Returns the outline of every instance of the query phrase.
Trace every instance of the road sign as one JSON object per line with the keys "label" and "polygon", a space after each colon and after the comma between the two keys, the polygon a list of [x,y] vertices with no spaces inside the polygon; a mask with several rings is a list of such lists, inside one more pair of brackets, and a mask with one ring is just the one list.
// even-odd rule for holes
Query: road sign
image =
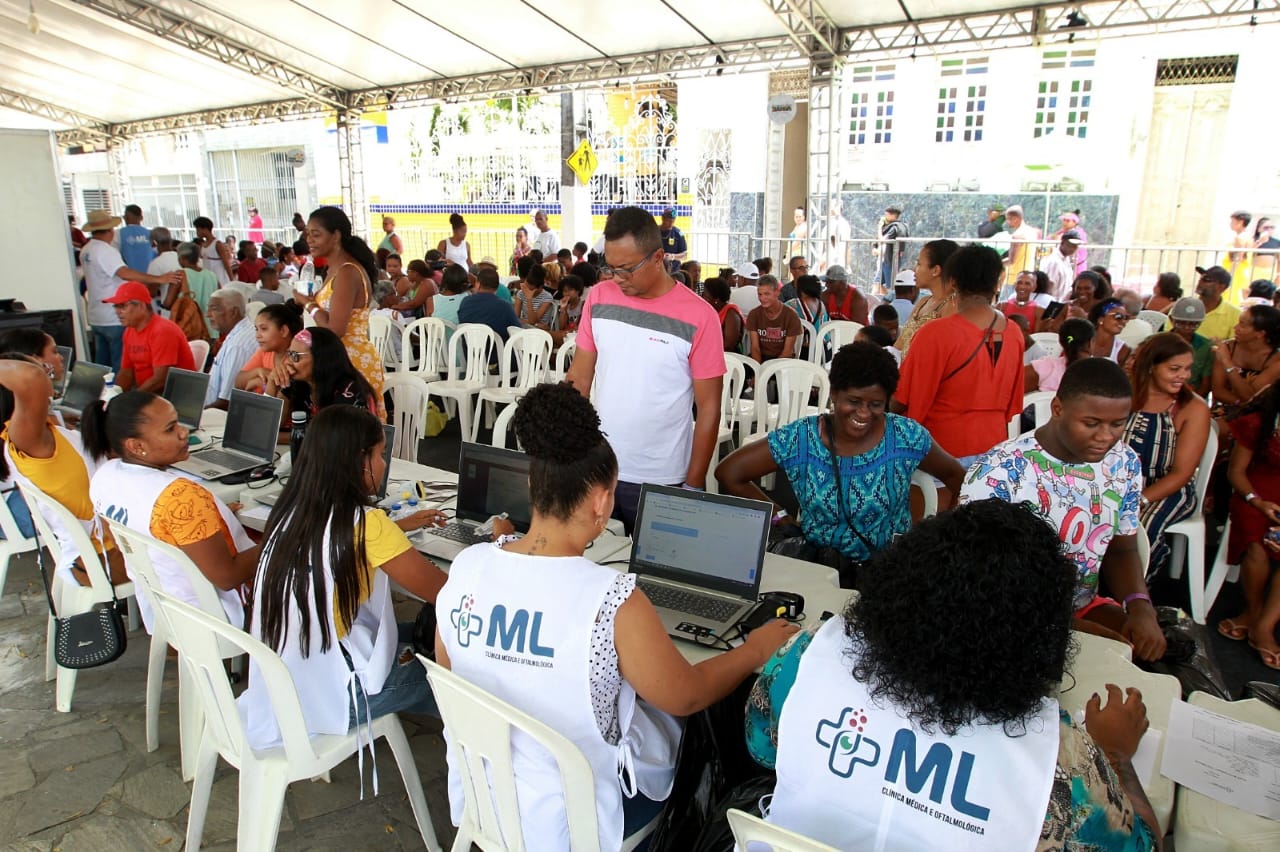
{"label": "road sign", "polygon": [[587,185],[598,166],[598,160],[588,140],[584,139],[568,159],[567,163],[583,185]]}

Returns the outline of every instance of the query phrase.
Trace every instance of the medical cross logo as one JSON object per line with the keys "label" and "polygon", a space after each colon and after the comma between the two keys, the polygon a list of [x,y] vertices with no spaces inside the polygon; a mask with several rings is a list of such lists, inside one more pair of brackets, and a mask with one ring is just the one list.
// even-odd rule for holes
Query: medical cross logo
{"label": "medical cross logo", "polygon": [[475,601],[474,595],[468,594],[462,597],[457,607],[450,612],[450,620],[456,631],[457,640],[460,646],[467,647],[472,637],[480,635],[483,625],[483,620],[473,612]]}
{"label": "medical cross logo", "polygon": [[845,707],[836,721],[824,720],[819,722],[815,735],[817,743],[829,749],[828,765],[831,772],[839,777],[846,778],[851,776],[856,765],[860,763],[869,766],[877,765],[880,757],[880,747],[878,743],[862,735],[867,722],[865,710],[855,711],[851,708]]}

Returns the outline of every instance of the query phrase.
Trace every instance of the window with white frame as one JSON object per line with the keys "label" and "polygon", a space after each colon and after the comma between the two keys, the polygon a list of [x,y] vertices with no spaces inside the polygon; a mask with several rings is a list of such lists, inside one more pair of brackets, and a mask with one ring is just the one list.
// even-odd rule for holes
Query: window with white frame
{"label": "window with white frame", "polygon": [[852,67],[848,83],[850,94],[850,117],[848,141],[850,145],[887,144],[892,142],[894,109],[894,92],[895,66],[891,64],[863,65]]}
{"label": "window with white frame", "polygon": [[947,143],[959,141],[968,142],[978,142],[983,140],[987,90],[985,81],[989,66],[987,57],[942,59],[935,131],[935,142]]}
{"label": "window with white frame", "polygon": [[1063,49],[1045,50],[1042,59],[1042,68],[1038,87],[1033,129],[1033,138],[1045,137],[1057,130],[1069,136],[1086,138],[1092,95],[1093,74],[1096,50],[1090,49]]}

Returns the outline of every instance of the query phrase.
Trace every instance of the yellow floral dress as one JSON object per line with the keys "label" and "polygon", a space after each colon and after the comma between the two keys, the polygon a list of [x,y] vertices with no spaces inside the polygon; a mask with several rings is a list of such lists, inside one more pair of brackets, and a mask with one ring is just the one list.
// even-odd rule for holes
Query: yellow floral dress
{"label": "yellow floral dress", "polygon": [[[369,335],[369,325],[371,290],[364,269],[359,269],[366,288],[366,307],[352,308],[345,332],[341,338],[352,363],[370,384],[375,394],[379,415],[385,419],[385,408],[383,396],[384,382],[383,362]],[[336,271],[328,277],[324,286],[316,295],[316,301],[322,309],[328,312],[333,293],[333,283],[336,279]],[[359,268],[357,264],[350,263],[343,266],[351,265]]]}

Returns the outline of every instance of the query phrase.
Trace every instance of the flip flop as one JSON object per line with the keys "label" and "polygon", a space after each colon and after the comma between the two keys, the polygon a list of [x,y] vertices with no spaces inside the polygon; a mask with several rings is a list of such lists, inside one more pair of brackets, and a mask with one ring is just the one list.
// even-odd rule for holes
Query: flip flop
{"label": "flip flop", "polygon": [[1234,641],[1242,641],[1248,638],[1249,627],[1239,624],[1233,618],[1228,618],[1220,621],[1217,627],[1218,632],[1223,636]]}
{"label": "flip flop", "polygon": [[1250,641],[1249,646],[1258,653],[1263,664],[1269,668],[1275,670],[1280,670],[1280,650],[1274,651],[1262,648]]}

